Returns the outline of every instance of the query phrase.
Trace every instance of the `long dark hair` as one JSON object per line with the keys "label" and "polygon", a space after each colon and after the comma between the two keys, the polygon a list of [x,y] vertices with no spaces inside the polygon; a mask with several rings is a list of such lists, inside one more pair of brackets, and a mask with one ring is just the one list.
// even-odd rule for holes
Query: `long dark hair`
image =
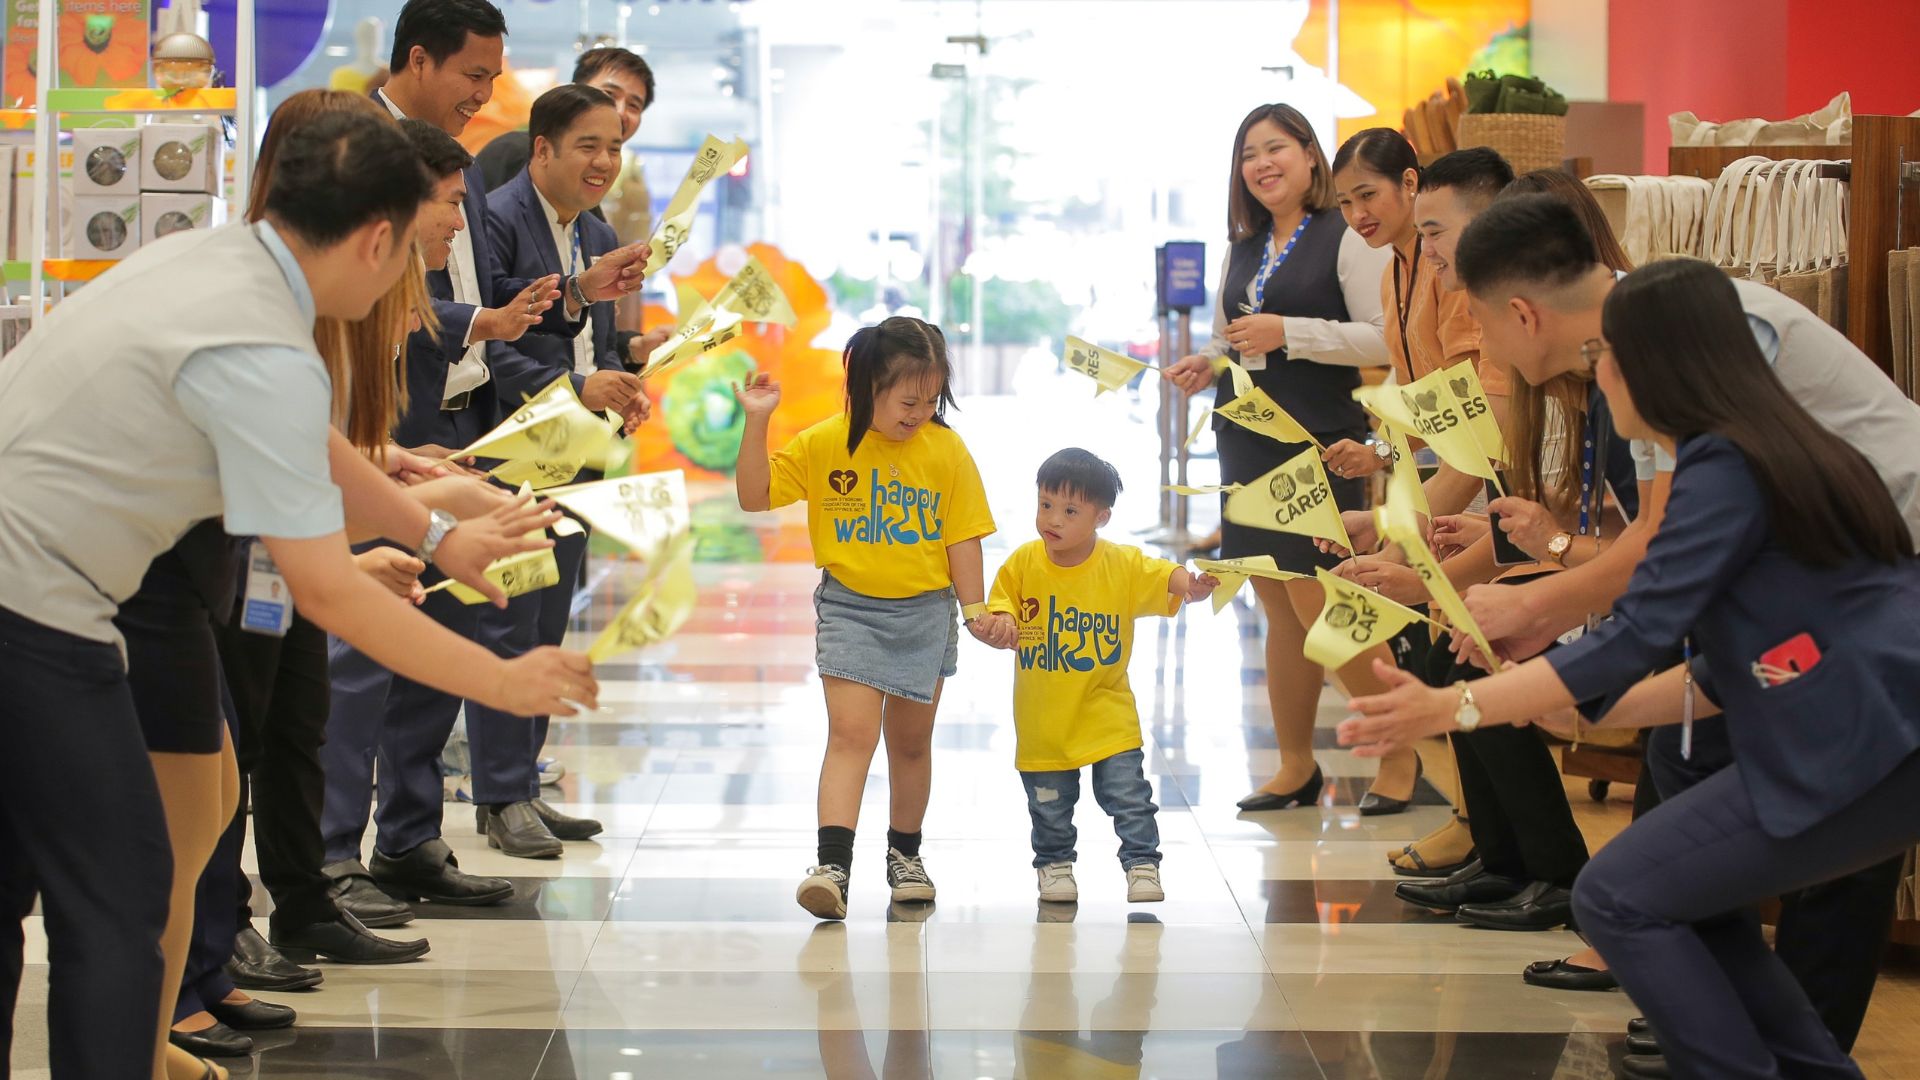
{"label": "long dark hair", "polygon": [[1241,176],[1241,155],[1249,130],[1262,120],[1270,120],[1301,145],[1312,165],[1314,176],[1303,207],[1308,212],[1324,211],[1335,204],[1328,161],[1306,117],[1293,107],[1285,104],[1266,104],[1255,107],[1240,123],[1232,145],[1229,200],[1229,240],[1234,242],[1269,231],[1273,228],[1272,214],[1256,198]]}
{"label": "long dark hair", "polygon": [[1336,174],[1356,162],[1368,172],[1399,185],[1408,169],[1420,173],[1418,157],[1412,146],[1402,133],[1395,129],[1378,127],[1360,130],[1342,144],[1332,161],[1331,171]]}
{"label": "long dark hair", "polygon": [[1602,326],[1637,410],[1651,428],[1674,438],[1712,432],[1733,442],[1747,458],[1768,501],[1771,527],[1792,557],[1814,566],[1835,566],[1861,554],[1892,565],[1913,556],[1910,532],[1874,467],[1857,450],[1814,420],[1784,388],[1756,344],[1733,283],[1723,272],[1700,260],[1678,258],[1656,261],[1628,275],[1613,289],[1603,309]]}
{"label": "long dark hair", "polygon": [[893,316],[872,327],[862,328],[851,337],[842,356],[846,375],[846,409],[849,427],[848,452],[855,452],[873,423],[875,398],[903,380],[937,374],[940,380],[939,403],[932,422],[946,427],[945,410],[955,406],[952,369],[947,355],[944,336],[938,326],[908,316]]}

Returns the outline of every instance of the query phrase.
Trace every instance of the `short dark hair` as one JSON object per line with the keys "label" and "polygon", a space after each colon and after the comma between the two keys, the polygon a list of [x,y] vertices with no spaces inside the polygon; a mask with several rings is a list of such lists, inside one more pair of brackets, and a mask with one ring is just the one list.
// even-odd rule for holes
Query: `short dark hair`
{"label": "short dark hair", "polygon": [[908,378],[936,377],[940,384],[932,423],[946,427],[945,411],[954,406],[953,373],[942,330],[938,326],[910,316],[891,316],[878,324],[858,330],[849,339],[843,354],[846,412],[849,424],[848,453],[856,452],[872,425],[876,397]]}
{"label": "short dark hair", "polygon": [[1407,170],[1412,169],[1418,176],[1421,172],[1416,152],[1403,134],[1396,129],[1377,127],[1359,131],[1341,145],[1331,164],[1331,171],[1337,174],[1357,161],[1363,169],[1380,177],[1399,183]]}
{"label": "short dark hair", "polygon": [[437,66],[464,48],[469,34],[484,37],[504,37],[507,33],[506,21],[500,9],[488,0],[407,0],[396,21],[389,70],[395,74],[405,69],[413,46],[421,46]]}
{"label": "short dark hair", "polygon": [[422,164],[436,182],[470,167],[474,158],[460,143],[437,126],[415,119],[407,118],[400,121],[400,128],[421,158]]}
{"label": "short dark hair", "polygon": [[1500,199],[1479,214],[1461,235],[1453,265],[1467,291],[1486,299],[1502,286],[1518,282],[1555,288],[1573,283],[1600,265],[1594,240],[1574,208],[1562,198],[1546,194],[1526,194]]}
{"label": "short dark hair", "polygon": [[614,109],[614,103],[608,95],[595,87],[574,83],[566,83],[554,87],[538,97],[531,107],[528,131],[531,139],[546,138],[551,144],[566,132],[582,115],[596,107]]}
{"label": "short dark hair", "polygon": [[1422,171],[1421,191],[1435,191],[1446,188],[1454,189],[1460,196],[1482,209],[1493,201],[1516,178],[1512,166],[1496,151],[1487,147],[1475,147],[1454,151],[1437,158]]}
{"label": "short dark hair", "polygon": [[417,151],[398,127],[387,119],[360,113],[323,114],[286,134],[273,160],[273,183],[264,208],[273,224],[315,247],[330,247],[366,225],[381,220],[390,221],[398,234],[410,226],[422,202],[430,195],[433,185]]}
{"label": "short dark hair", "polygon": [[1036,479],[1038,489],[1042,492],[1053,492],[1084,499],[1106,510],[1113,507],[1123,486],[1116,467],[1094,454],[1081,448],[1067,448],[1054,453],[1039,468]]}
{"label": "short dark hair", "polygon": [[644,58],[628,49],[611,46],[604,46],[584,52],[577,61],[572,78],[573,83],[586,84],[609,68],[634,76],[642,82],[646,93],[647,107],[651,107],[656,97],[656,83],[654,73]]}

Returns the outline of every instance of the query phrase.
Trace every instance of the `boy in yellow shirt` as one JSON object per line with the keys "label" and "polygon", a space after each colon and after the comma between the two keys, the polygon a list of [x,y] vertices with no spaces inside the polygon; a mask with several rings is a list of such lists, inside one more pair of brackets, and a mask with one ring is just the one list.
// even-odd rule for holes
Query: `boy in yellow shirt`
{"label": "boy in yellow shirt", "polygon": [[1017,652],[1014,713],[1017,737],[1016,763],[1028,795],[1040,900],[1075,902],[1073,810],[1079,796],[1080,768],[1091,766],[1095,800],[1114,821],[1132,903],[1164,900],[1158,872],[1161,855],[1151,787],[1145,777],[1140,720],[1126,674],[1135,618],[1176,613],[1183,603],[1210,595],[1218,580],[1099,537],[1122,486],[1112,465],[1084,450],[1072,447],[1050,457],[1039,469],[1036,526],[1041,538],[1017,548],[998,572],[978,636],[987,643]]}

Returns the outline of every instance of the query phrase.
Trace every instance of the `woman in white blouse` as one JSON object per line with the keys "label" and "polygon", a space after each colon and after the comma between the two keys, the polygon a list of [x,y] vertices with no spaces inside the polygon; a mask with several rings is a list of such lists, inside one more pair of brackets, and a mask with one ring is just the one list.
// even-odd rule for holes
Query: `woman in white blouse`
{"label": "woman in white blouse", "polygon": [[[1221,358],[1236,360],[1250,374],[1253,382],[1325,445],[1369,435],[1365,415],[1350,394],[1360,383],[1359,367],[1386,365],[1380,285],[1391,252],[1369,248],[1336,211],[1327,159],[1306,118],[1289,105],[1259,105],[1242,121],[1235,138],[1229,197],[1229,250],[1223,266],[1212,340],[1202,351],[1171,366],[1167,375],[1186,393],[1197,393],[1213,382],[1221,404],[1235,397]],[[1317,617],[1324,598],[1317,582],[1253,580],[1268,625],[1266,649],[1268,694],[1281,758],[1276,776],[1238,804],[1246,811],[1273,810],[1317,804],[1325,781],[1312,756],[1313,728],[1325,672],[1302,655],[1306,629]],[[1308,448],[1306,444],[1281,443],[1215,416],[1223,483],[1250,483]],[[1226,523],[1222,527],[1222,558],[1273,555],[1279,568],[1308,574],[1339,561],[1317,551],[1308,537]],[[1383,759],[1373,790],[1385,797],[1407,799],[1415,782],[1415,756],[1410,751]],[[1366,654],[1337,673],[1348,693],[1367,693],[1374,683]],[[1363,481],[1331,478],[1336,500],[1344,510],[1364,507]]]}

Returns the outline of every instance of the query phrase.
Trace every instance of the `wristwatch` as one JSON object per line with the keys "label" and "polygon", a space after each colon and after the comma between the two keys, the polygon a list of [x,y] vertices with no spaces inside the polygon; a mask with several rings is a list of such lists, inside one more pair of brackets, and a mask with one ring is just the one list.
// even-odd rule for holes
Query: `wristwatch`
{"label": "wristwatch", "polygon": [[431,564],[438,548],[448,534],[458,526],[459,520],[445,510],[433,509],[430,513],[429,527],[416,553],[423,562]]}
{"label": "wristwatch", "polygon": [[585,294],[578,275],[572,275],[567,280],[566,287],[569,294],[580,308],[585,309],[591,307],[591,303]]}
{"label": "wristwatch", "polygon": [[1392,445],[1385,441],[1377,441],[1372,444],[1373,454],[1383,461],[1389,461],[1393,458],[1394,452]]}
{"label": "wristwatch", "polygon": [[1470,733],[1477,729],[1481,720],[1481,712],[1475,701],[1470,686],[1465,683],[1459,684],[1460,700],[1455,716],[1455,724],[1458,730],[1464,733]]}
{"label": "wristwatch", "polygon": [[1547,551],[1551,559],[1556,563],[1564,567],[1566,563],[1566,558],[1571,546],[1572,536],[1564,531],[1554,535],[1548,542]]}

